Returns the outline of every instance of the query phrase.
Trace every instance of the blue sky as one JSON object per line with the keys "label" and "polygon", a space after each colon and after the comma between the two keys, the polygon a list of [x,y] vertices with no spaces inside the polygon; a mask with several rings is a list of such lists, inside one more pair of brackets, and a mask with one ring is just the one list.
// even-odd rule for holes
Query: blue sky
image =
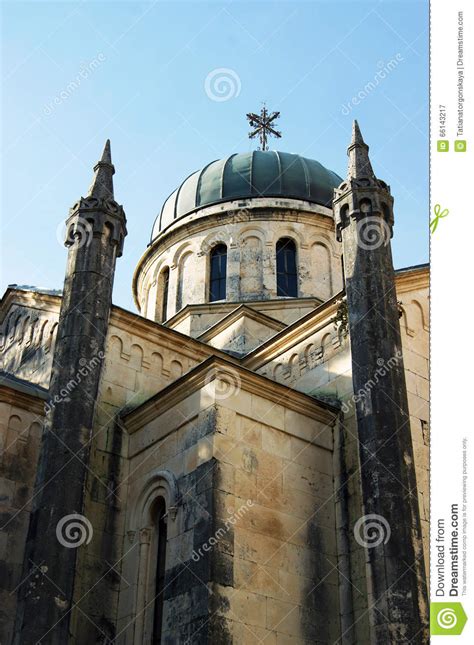
{"label": "blue sky", "polygon": [[[130,285],[134,268],[147,245],[154,219],[165,198],[186,176],[212,160],[258,146],[247,139],[246,111],[258,111],[265,100],[269,109],[282,111],[279,125],[284,137],[270,148],[304,154],[344,176],[352,118],[358,118],[377,175],[391,185],[395,201],[394,265],[399,268],[428,260],[428,2],[420,2],[184,2],[124,2],[115,0],[106,2],[3,2],[2,169],[2,293],[8,283],[29,284],[62,289],[67,251],[60,245],[61,225],[74,201],[86,192],[106,137],[112,139],[116,198],[126,209],[129,230],[123,257],[118,260],[113,302],[134,311]],[[234,89],[227,101],[216,101],[206,93],[205,80],[215,69],[231,69]],[[342,108],[361,95],[358,105]],[[391,67],[382,80],[376,74]]]}

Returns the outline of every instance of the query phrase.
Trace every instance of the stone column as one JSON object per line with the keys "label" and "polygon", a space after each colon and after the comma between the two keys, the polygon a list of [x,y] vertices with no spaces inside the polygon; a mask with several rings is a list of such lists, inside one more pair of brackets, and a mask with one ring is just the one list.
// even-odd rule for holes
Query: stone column
{"label": "stone column", "polygon": [[139,530],[139,565],[137,589],[136,622],[134,640],[135,645],[142,645],[145,631],[147,609],[147,593],[149,576],[150,556],[150,546],[153,529],[148,527]]}
{"label": "stone column", "polygon": [[360,520],[354,528],[356,540],[366,549],[369,585],[368,598],[371,628],[371,642],[379,644],[410,642],[420,644],[428,642],[427,615],[427,595],[417,491],[395,283],[390,244],[393,222],[393,199],[388,186],[374,175],[368,156],[368,149],[355,122],[352,142],[349,148],[349,176],[335,192],[334,205],[338,240],[342,241],[352,360],[352,376],[356,405],[363,507]]}
{"label": "stone column", "polygon": [[111,300],[116,258],[121,255],[126,229],[123,208],[114,201],[112,178],[114,171],[110,156],[110,145],[107,141],[101,161],[96,165],[94,181],[86,198],[82,198],[72,207],[67,223],[68,259],[56,343],[49,399],[25,553],[23,583],[20,588],[15,642],[22,645],[32,645],[39,642],[51,645],[65,645],[71,641],[70,622],[75,579],[77,549],[94,539],[92,523],[82,513],[93,425],[111,307]]}

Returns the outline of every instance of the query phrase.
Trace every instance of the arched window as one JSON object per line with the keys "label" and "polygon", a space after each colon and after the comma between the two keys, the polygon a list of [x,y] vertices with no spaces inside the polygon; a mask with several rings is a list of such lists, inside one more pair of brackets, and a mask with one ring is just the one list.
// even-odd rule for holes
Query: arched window
{"label": "arched window", "polygon": [[178,564],[172,553],[167,550],[167,540],[175,538],[177,529],[176,521],[178,508],[181,504],[177,480],[174,474],[168,470],[154,470],[150,474],[133,506],[130,526],[133,535],[138,532],[138,551],[135,556],[137,573],[136,586],[136,614],[134,643],[157,645],[163,642],[166,628],[163,620],[165,593],[168,583],[165,573]]}
{"label": "arched window", "polygon": [[161,322],[166,322],[168,315],[168,303],[169,281],[169,276],[170,272],[169,267],[165,267],[161,273],[160,277],[159,292],[161,295]]}
{"label": "arched window", "polygon": [[282,238],[277,242],[276,249],[277,277],[277,295],[282,296],[297,297],[297,278],[296,255],[296,247],[294,241],[289,238]]}
{"label": "arched window", "polygon": [[162,639],[163,614],[166,560],[167,530],[167,519],[165,502],[163,498],[158,498],[155,509],[156,562],[153,622],[152,641],[152,645],[161,645]]}
{"label": "arched window", "polygon": [[210,302],[222,300],[225,300],[226,296],[226,282],[227,248],[225,244],[219,244],[212,249],[210,256],[210,279],[209,300]]}

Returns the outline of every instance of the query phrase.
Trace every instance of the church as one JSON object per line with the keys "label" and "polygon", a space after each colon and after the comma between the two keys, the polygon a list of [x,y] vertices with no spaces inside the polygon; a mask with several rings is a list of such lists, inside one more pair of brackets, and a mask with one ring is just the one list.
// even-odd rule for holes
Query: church
{"label": "church", "polygon": [[126,245],[126,214],[115,196],[110,141],[106,144],[87,193],[73,204],[66,219],[67,264],[62,292],[11,284],[1,299],[0,454],[0,641],[6,645],[264,644],[271,645],[427,643],[427,597],[429,498],[428,264],[394,269],[390,241],[394,232],[394,200],[389,186],[375,175],[359,125],[355,121],[348,137],[348,171],[344,179],[314,159],[268,149],[265,137],[260,149],[214,161],[187,177],[165,201],[131,281],[138,314],[111,303],[115,268]]}

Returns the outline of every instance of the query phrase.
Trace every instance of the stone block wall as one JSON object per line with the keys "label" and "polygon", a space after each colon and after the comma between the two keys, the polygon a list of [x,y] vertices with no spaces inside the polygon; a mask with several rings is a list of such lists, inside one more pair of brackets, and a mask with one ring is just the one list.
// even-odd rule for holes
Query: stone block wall
{"label": "stone block wall", "polygon": [[29,523],[34,485],[41,438],[44,399],[26,395],[4,385],[0,385],[0,642],[7,644],[11,642],[16,610],[16,592],[22,582],[22,572],[24,548]]}
{"label": "stone block wall", "polygon": [[[333,643],[340,634],[334,491],[333,486],[333,423],[318,421],[314,411],[296,411],[283,397],[280,402],[267,398],[262,390],[251,392],[244,387],[234,388],[229,396],[223,397],[218,378],[167,406],[166,400],[160,401],[151,420],[144,413],[142,423],[135,412],[124,419],[130,433],[130,469],[127,476],[128,498],[117,643],[135,643],[140,600],[140,534],[141,501],[153,477],[161,478],[163,472],[172,473],[179,490],[179,502],[176,516],[168,518],[168,549],[166,566],[163,638],[165,643],[248,643],[263,639],[275,643]],[[144,616],[144,644],[150,636],[150,617]],[[153,586],[147,581],[145,593],[153,593]]]}
{"label": "stone block wall", "polygon": [[277,297],[276,276],[276,242],[282,238],[291,238],[296,243],[298,274],[298,297],[315,297],[324,302],[342,288],[341,252],[334,239],[332,218],[321,214],[281,209],[261,208],[250,211],[242,210],[239,215],[231,212],[184,223],[154,244],[153,253],[148,252],[146,262],[139,269],[137,302],[143,315],[154,320],[161,320],[163,289],[160,279],[161,272],[166,268],[170,270],[167,313],[169,318],[188,304],[201,304],[209,301],[209,259],[211,250],[215,245],[223,243],[227,246],[227,302],[240,302],[273,299]]}

